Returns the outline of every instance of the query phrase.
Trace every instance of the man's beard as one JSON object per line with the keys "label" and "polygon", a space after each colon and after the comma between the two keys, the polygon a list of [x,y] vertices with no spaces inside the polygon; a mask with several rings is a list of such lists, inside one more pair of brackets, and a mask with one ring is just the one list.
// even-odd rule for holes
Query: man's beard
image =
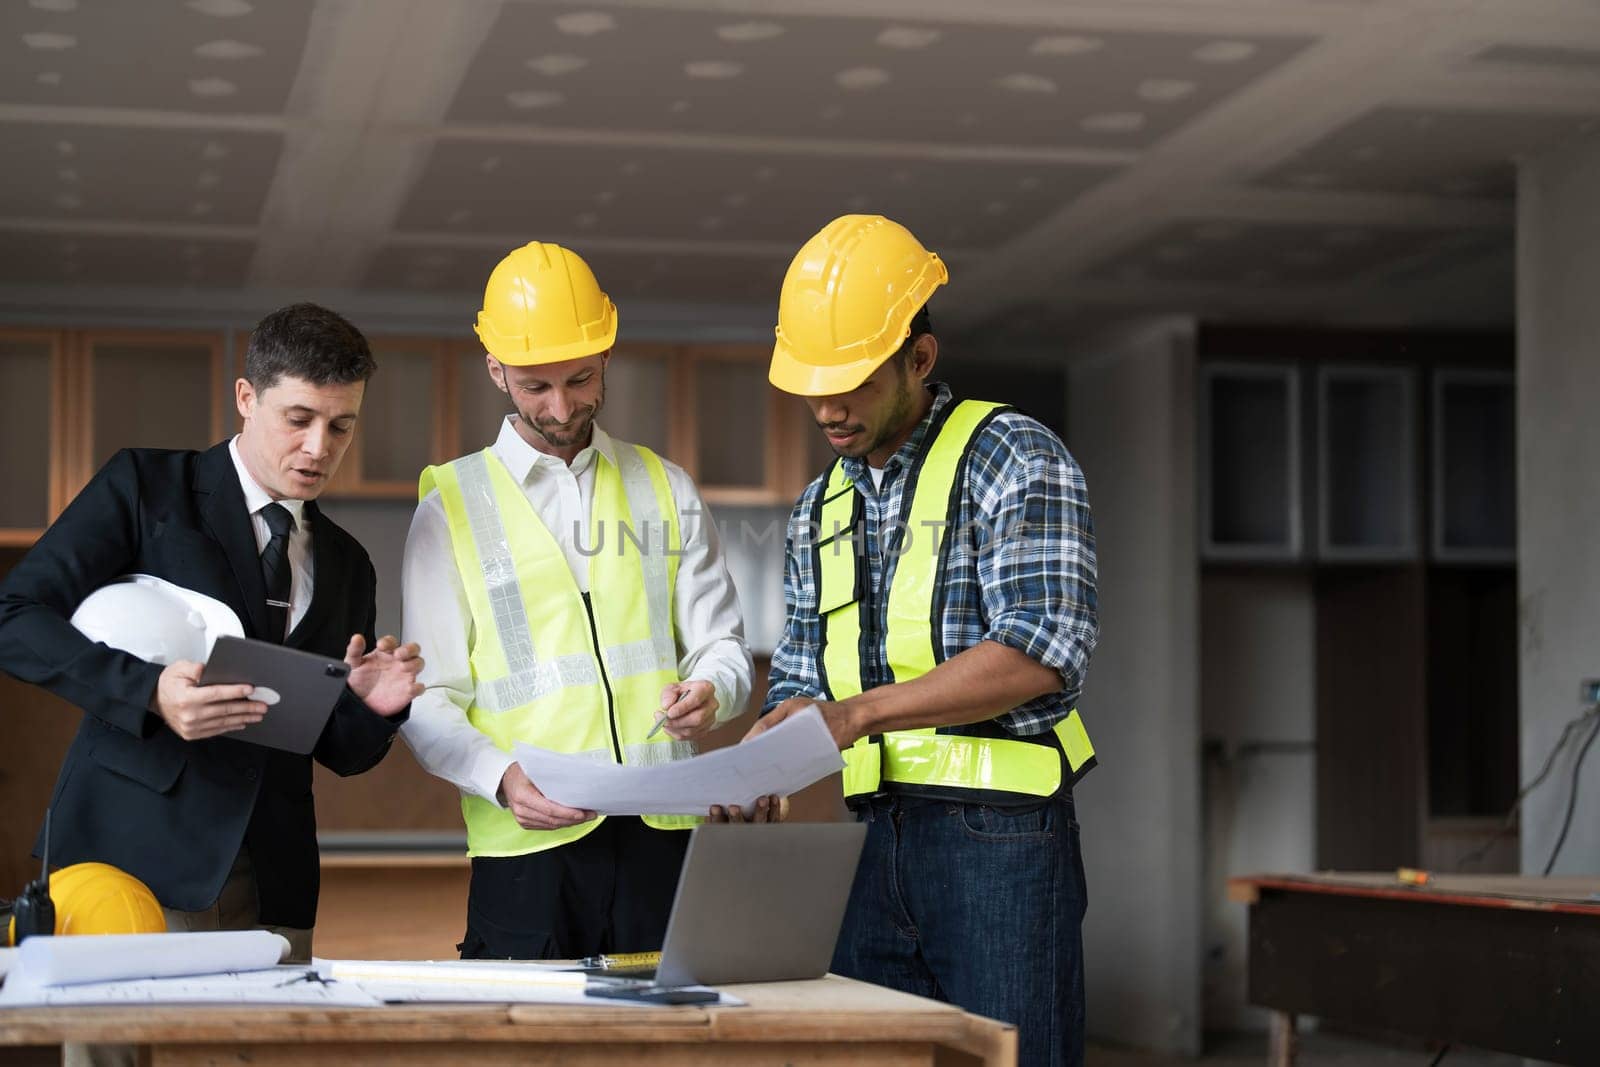
{"label": "man's beard", "polygon": [[553,447],[565,448],[585,442],[589,438],[595,421],[605,402],[605,385],[604,370],[602,368],[599,394],[594,404],[575,413],[564,423],[559,423],[554,420],[534,420],[519,411],[519,415],[530,428]]}

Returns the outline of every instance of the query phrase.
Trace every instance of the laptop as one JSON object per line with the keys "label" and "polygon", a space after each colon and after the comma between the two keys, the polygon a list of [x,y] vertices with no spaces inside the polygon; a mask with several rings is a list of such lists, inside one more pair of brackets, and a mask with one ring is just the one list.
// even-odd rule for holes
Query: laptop
{"label": "laptop", "polygon": [[589,972],[596,986],[667,989],[686,986],[811,979],[828,972],[866,834],[865,824],[851,823],[703,824],[693,828],[671,912],[659,963],[653,968],[623,968]]}

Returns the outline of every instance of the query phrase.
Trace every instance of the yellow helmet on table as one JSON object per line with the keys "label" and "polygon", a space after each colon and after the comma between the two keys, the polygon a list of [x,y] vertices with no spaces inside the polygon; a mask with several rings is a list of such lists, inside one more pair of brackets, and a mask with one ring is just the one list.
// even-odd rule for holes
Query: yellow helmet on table
{"label": "yellow helmet on table", "polygon": [[571,250],[552,243],[532,242],[509,253],[493,270],[486,285],[484,299],[474,329],[488,353],[503,364],[521,366],[562,362],[604,352],[612,347],[617,333],[617,310],[583,259]]}
{"label": "yellow helmet on table", "polygon": [[[84,862],[62,868],[49,875],[49,894],[55,908],[55,935],[154,933],[166,932],[167,926],[162,908],[154,894],[141,880],[111,865],[95,862]],[[14,920],[8,929],[8,943],[15,943]]]}
{"label": "yellow helmet on table", "polygon": [[906,342],[914,316],[949,276],[944,263],[903,226],[880,215],[846,215],[834,220],[805,243],[794,258],[783,281],[769,381],[781,391],[804,396],[827,396],[853,391]]}

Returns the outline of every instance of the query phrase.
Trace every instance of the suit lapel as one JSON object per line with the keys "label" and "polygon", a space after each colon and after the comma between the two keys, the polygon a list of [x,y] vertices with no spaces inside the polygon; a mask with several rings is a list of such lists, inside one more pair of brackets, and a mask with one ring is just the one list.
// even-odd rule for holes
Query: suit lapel
{"label": "suit lapel", "polygon": [[266,594],[254,533],[227,443],[222,443],[202,453],[197,461],[196,492],[205,497],[200,506],[200,514],[210,536],[222,547],[238,583],[246,613],[244,620],[249,634],[257,636],[267,633]]}

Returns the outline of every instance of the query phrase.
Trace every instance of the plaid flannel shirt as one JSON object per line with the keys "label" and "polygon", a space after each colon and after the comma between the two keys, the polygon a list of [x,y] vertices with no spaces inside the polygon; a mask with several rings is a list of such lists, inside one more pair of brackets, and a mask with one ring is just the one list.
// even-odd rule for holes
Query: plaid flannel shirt
{"label": "plaid flannel shirt", "polygon": [[[1061,674],[1062,689],[1019,705],[993,720],[1016,736],[1045,733],[1066,716],[1078,698],[1097,638],[1096,557],[1084,475],[1059,438],[1035,419],[1010,411],[994,419],[974,442],[950,535],[959,530],[938,589],[943,615],[943,658],[947,659],[985,639],[1013,648]],[[882,551],[886,523],[894,531],[901,515],[906,472],[926,445],[933,416],[953,401],[948,386],[934,384],[934,408],[885,466],[881,487],[875,488],[864,459],[844,459],[845,469],[864,499],[863,544],[867,560],[872,611],[866,661],[860,665],[863,690],[894,682],[885,651],[887,591],[898,554]],[[814,503],[824,481],[821,475],[806,488],[791,514],[786,545],[785,631],[774,653],[763,714],[791,697],[822,698],[817,659],[821,635],[810,527]],[[906,536],[932,536],[932,531],[906,531]]]}

